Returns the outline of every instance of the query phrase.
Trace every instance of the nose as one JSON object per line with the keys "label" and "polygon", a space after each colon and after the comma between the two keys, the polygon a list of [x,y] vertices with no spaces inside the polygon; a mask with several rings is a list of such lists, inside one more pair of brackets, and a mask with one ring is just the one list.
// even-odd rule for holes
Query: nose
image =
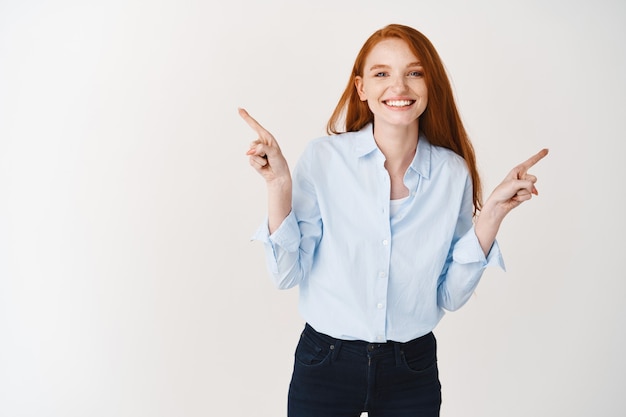
{"label": "nose", "polygon": [[398,91],[401,92],[405,91],[405,90],[407,86],[406,80],[404,76],[397,76],[392,78],[392,87],[394,91]]}

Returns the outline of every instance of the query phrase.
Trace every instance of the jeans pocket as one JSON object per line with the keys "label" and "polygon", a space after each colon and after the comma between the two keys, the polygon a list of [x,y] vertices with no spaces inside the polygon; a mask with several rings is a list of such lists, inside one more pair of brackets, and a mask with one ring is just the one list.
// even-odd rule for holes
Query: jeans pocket
{"label": "jeans pocket", "polygon": [[295,357],[296,361],[300,364],[308,367],[319,366],[327,362],[331,354],[332,350],[329,345],[322,344],[310,338],[305,334],[303,334],[296,348]]}
{"label": "jeans pocket", "polygon": [[431,358],[423,357],[409,358],[402,352],[402,361],[405,367],[410,371],[417,374],[425,374],[437,370],[437,361],[436,357],[429,357]]}
{"label": "jeans pocket", "polygon": [[402,363],[407,369],[414,373],[428,373],[433,371],[437,371],[437,361],[436,342],[434,337],[422,340],[423,343],[415,343],[405,347],[400,352]]}

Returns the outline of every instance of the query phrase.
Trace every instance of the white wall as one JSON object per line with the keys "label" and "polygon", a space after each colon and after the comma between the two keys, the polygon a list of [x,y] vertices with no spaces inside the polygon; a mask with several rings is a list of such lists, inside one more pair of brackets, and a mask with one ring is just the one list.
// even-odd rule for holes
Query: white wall
{"label": "white wall", "polygon": [[266,273],[260,245],[248,242],[266,210],[263,183],[248,165],[245,152],[254,135],[237,116],[236,107],[243,106],[276,135],[293,166],[307,141],[320,135],[345,83],[358,48],[371,32],[393,21],[421,29],[434,42],[451,73],[462,114],[475,144],[488,192],[513,166],[544,146],[552,153],[536,167],[540,196],[510,215],[499,236],[508,271],[488,270],[475,296],[461,311],[446,316],[437,330],[444,398],[442,416],[619,416],[626,406],[625,273],[621,265],[625,230],[623,173],[626,53],[626,6],[621,1],[357,1],[259,2],[147,1],[0,1],[0,416],[283,416],[294,347],[303,324],[296,311],[296,290],[281,292],[273,288]]}

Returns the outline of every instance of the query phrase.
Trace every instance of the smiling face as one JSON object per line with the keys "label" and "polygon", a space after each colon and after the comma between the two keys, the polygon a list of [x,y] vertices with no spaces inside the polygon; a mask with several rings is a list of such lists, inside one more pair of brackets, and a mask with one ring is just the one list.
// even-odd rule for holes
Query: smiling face
{"label": "smiling face", "polygon": [[362,75],[355,77],[355,84],[360,100],[367,101],[368,105],[374,116],[374,122],[376,126],[387,125],[397,127],[403,126],[407,127],[418,123],[418,118],[425,110],[428,100],[427,89],[423,75],[423,69],[418,59],[403,40],[395,38],[390,38],[381,41],[374,46],[366,58]]}

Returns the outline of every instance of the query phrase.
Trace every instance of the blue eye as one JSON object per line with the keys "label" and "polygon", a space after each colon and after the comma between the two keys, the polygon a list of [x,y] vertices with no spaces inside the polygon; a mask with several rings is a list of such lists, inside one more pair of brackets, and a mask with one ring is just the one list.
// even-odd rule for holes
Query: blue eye
{"label": "blue eye", "polygon": [[379,72],[375,74],[375,77],[384,77],[388,74],[385,72]]}
{"label": "blue eye", "polygon": [[423,73],[419,71],[411,71],[409,74],[409,76],[414,77],[422,77],[423,75]]}

